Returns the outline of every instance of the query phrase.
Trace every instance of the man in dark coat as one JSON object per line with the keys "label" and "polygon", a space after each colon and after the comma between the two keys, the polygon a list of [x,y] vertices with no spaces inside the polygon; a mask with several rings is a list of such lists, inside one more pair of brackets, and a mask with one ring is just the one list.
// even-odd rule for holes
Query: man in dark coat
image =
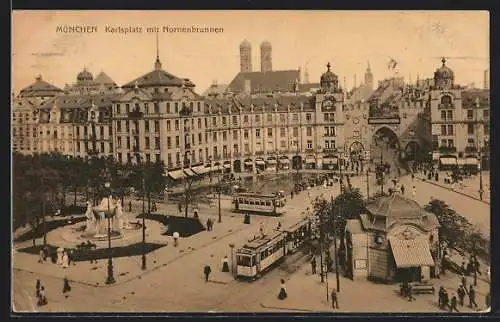
{"label": "man in dark coat", "polygon": [[337,293],[335,289],[332,289],[331,295],[332,307],[334,309],[339,309],[338,301],[338,297]]}
{"label": "man in dark coat", "polygon": [[444,295],[445,291],[443,287],[441,286],[438,293],[438,304],[441,310],[442,309],[444,308]]}
{"label": "man in dark coat", "polygon": [[475,303],[476,293],[472,285],[470,285],[469,294],[469,307],[472,308],[474,306],[476,309],[478,306],[476,302]]}
{"label": "man in dark coat", "polygon": [[211,269],[210,265],[205,265],[204,269],[204,273],[206,282],[208,282],[210,273],[211,273]]}
{"label": "man in dark coat", "polygon": [[311,262],[311,267],[313,276],[315,273],[316,275],[316,267],[317,265],[315,257],[314,256]]}
{"label": "man in dark coat", "polygon": [[460,285],[457,290],[458,297],[459,303],[459,304],[462,308],[464,304],[464,300],[466,293],[466,292],[463,286],[464,285]]}
{"label": "man in dark coat", "polygon": [[71,286],[69,284],[69,280],[65,276],[63,283],[63,293],[69,292],[71,290]]}
{"label": "man in dark coat", "polygon": [[459,310],[457,308],[457,299],[455,295],[454,293],[451,299],[450,310],[450,312],[454,312],[453,311],[459,312]]}

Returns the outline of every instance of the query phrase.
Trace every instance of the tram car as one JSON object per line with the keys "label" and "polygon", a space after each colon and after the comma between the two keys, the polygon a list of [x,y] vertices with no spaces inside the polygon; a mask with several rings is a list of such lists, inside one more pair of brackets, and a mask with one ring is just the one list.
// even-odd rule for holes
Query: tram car
{"label": "tram car", "polygon": [[283,209],[285,205],[286,201],[283,193],[281,192],[274,194],[267,195],[255,193],[244,192],[242,193],[237,193],[233,195],[232,206],[232,212],[250,212],[260,214],[279,216],[283,214]]}
{"label": "tram car", "polygon": [[284,259],[287,255],[296,252],[310,237],[310,223],[308,219],[304,219],[283,231],[276,230],[268,235],[261,235],[256,237],[240,248],[236,251],[237,269],[237,277],[254,280],[258,278],[265,272],[271,268],[277,263]]}

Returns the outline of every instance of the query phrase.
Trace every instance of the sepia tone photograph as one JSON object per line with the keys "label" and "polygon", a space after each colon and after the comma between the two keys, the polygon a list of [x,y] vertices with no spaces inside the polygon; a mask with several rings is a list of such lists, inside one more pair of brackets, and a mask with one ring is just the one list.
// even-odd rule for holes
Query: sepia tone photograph
{"label": "sepia tone photograph", "polygon": [[206,313],[252,312],[263,313],[422,313],[455,314],[490,311],[490,32],[488,11],[17,11],[12,12],[11,158],[12,162],[12,266],[11,309],[13,313],[201,312]]}

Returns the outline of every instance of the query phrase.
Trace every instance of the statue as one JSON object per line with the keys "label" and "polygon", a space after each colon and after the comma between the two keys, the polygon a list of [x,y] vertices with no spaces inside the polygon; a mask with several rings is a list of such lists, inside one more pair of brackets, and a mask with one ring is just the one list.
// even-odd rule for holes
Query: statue
{"label": "statue", "polygon": [[86,227],[85,232],[91,231],[95,230],[95,216],[94,216],[92,207],[89,201],[87,201],[87,209],[85,215],[87,219],[86,222]]}
{"label": "statue", "polygon": [[127,216],[124,214],[121,202],[119,200],[116,204],[116,208],[115,213],[117,220],[118,218],[119,225],[119,229],[129,229],[130,227]]}

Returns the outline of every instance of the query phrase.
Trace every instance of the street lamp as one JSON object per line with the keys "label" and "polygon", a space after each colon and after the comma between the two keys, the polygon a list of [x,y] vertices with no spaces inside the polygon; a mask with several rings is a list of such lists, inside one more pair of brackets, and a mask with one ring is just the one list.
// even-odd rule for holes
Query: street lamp
{"label": "street lamp", "polygon": [[106,284],[114,284],[115,280],[113,274],[113,265],[112,261],[111,244],[111,212],[110,208],[111,196],[111,191],[110,187],[111,185],[109,181],[107,181],[106,183],[105,181],[105,186],[108,190],[109,188],[108,207],[107,217],[108,225],[108,268],[107,266],[108,271],[108,275],[106,280]]}
{"label": "street lamp", "polygon": [[234,243],[230,243],[229,246],[231,249],[231,273],[235,274],[234,273],[234,259],[233,254],[235,245]]}
{"label": "street lamp", "polygon": [[[145,177],[143,174],[142,187],[143,185],[142,194],[142,264],[141,268],[142,270],[146,270],[147,268],[146,255],[146,239],[145,212],[145,192],[146,186]],[[149,199],[149,193],[148,196],[148,215],[150,214]]]}

